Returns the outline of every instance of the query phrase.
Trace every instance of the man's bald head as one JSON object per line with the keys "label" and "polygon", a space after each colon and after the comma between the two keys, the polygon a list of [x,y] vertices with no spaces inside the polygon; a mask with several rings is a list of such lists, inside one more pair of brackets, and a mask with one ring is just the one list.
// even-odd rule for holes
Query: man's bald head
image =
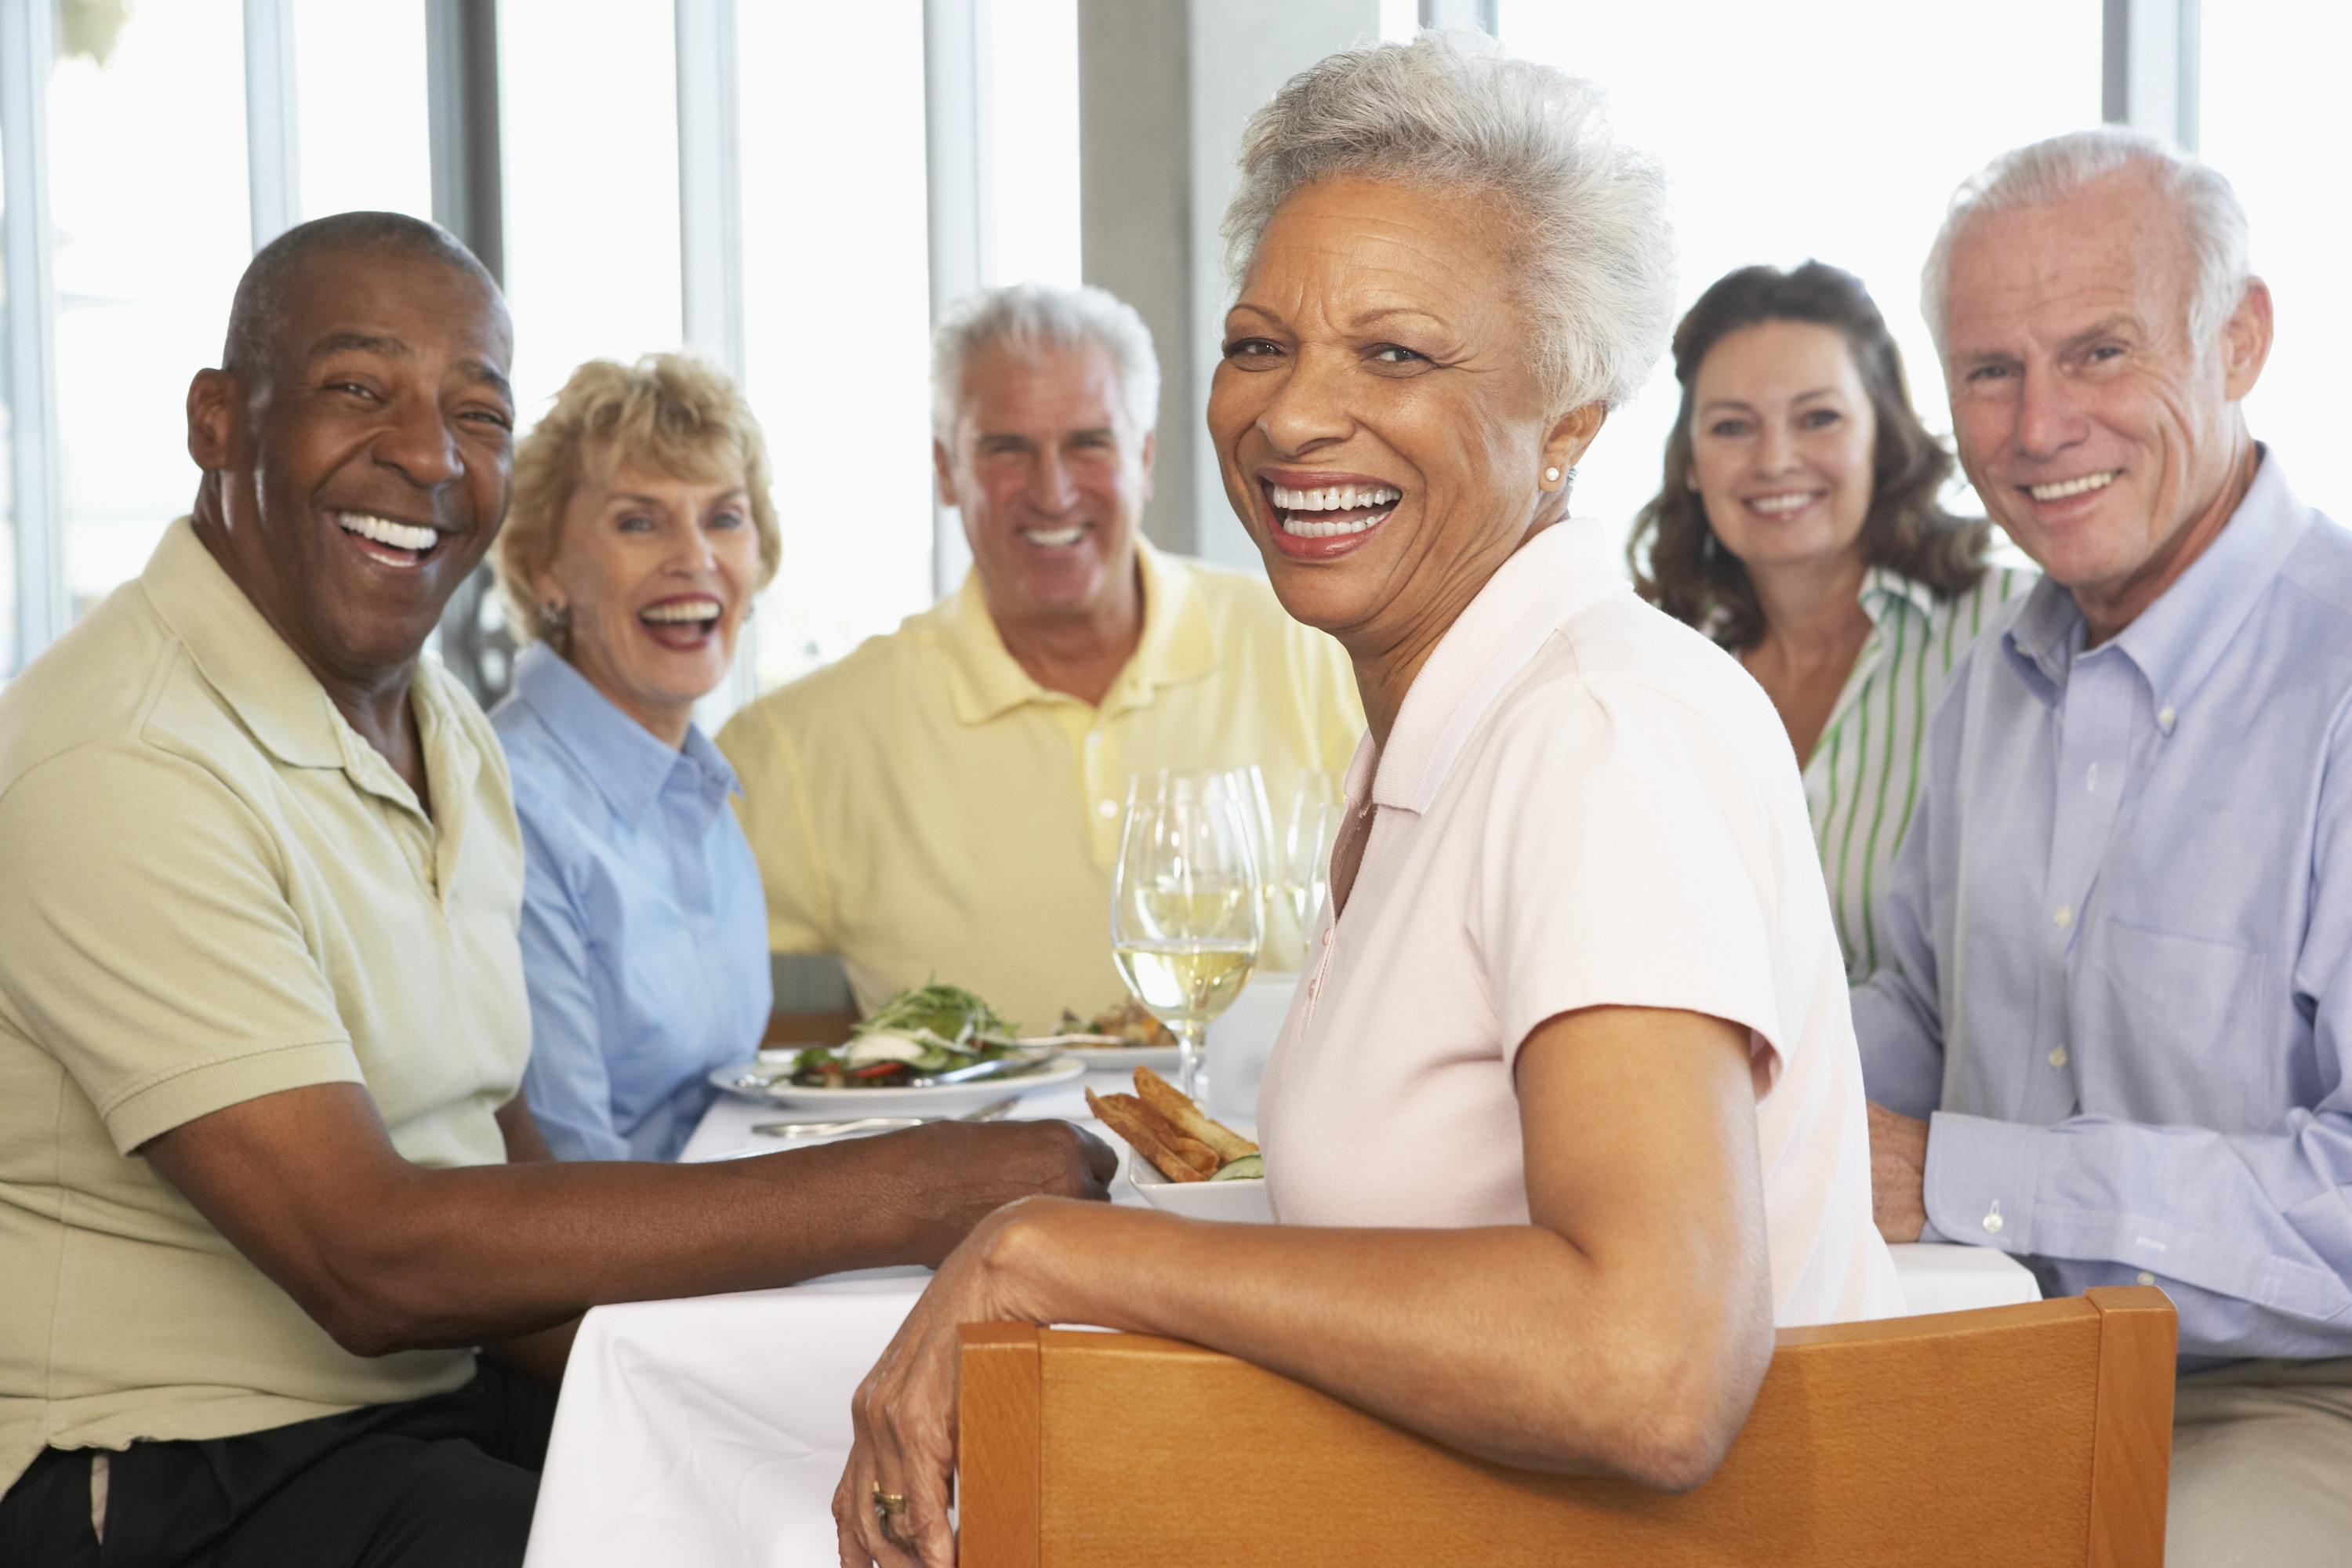
{"label": "man's bald head", "polygon": [[331,252],[387,250],[436,260],[478,279],[495,298],[499,286],[478,259],[456,237],[434,224],[404,214],[359,210],[323,217],[292,227],[257,252],[243,274],[234,297],[221,367],[240,377],[271,363],[276,350],[275,335],[290,321],[289,300],[292,288],[310,262]]}

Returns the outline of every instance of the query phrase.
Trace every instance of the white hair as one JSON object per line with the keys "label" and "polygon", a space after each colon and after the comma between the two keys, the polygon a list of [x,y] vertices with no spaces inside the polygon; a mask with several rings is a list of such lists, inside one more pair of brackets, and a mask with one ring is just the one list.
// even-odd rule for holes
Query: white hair
{"label": "white hair", "polygon": [[2146,169],[2178,212],[2193,268],[2189,325],[2192,342],[2201,349],[2210,344],[2242,300],[2250,276],[2248,223],[2230,182],[2218,172],[2153,136],[2115,125],[2063,134],[2000,154],[1957,190],[1922,270],[1922,311],[1941,353],[1945,343],[1951,254],[1960,233],[1976,218],[2060,201],[2103,177],[2131,168]]}
{"label": "white hair", "polygon": [[1123,407],[1139,435],[1156,429],[1161,377],[1150,330],[1135,309],[1103,289],[1089,285],[1069,289],[1035,281],[977,290],[950,304],[932,333],[932,434],[951,449],[970,360],[984,347],[999,342],[1023,358],[1097,346],[1108,355],[1117,376]]}
{"label": "white hair", "polygon": [[1355,175],[1462,187],[1495,196],[1514,230],[1510,253],[1522,276],[1521,300],[1538,376],[1556,409],[1627,402],[1647,378],[1670,336],[1675,285],[1675,241],[1665,208],[1664,174],[1654,159],[1614,140],[1598,87],[1552,68],[1512,58],[1482,33],[1423,31],[1410,44],[1369,45],[1339,51],[1290,79],[1246,124],[1238,156],[1242,177],[1221,226],[1228,279],[1240,288],[1266,226],[1289,195],[1322,178]]}

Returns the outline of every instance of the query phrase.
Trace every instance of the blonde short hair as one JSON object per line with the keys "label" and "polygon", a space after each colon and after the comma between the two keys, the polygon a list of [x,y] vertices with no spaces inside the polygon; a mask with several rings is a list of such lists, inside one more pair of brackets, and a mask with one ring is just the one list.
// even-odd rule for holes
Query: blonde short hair
{"label": "blonde short hair", "polygon": [[740,468],[758,539],[761,569],[757,589],[772,581],[781,557],[780,533],[770,492],[771,472],[762,432],[740,390],[724,371],[686,353],[647,354],[632,366],[607,360],[588,361],[574,371],[548,413],[516,447],[512,499],[492,559],[510,631],[519,643],[540,637],[543,629],[531,580],[552,563],[561,549],[562,518],[593,459],[606,464],[607,474],[631,463],[677,478],[710,483]]}

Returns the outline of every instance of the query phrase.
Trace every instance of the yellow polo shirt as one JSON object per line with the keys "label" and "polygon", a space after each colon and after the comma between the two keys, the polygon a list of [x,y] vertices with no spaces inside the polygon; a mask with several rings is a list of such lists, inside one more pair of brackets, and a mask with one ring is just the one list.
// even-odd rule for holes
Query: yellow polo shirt
{"label": "yellow polo shirt", "polygon": [[349,723],[182,520],[171,527],[148,565],[0,692],[0,1490],[41,1450],[229,1436],[457,1387],[472,1375],[472,1352],[443,1349],[363,1359],[347,1353],[150,1168],[138,1148],[162,1132],[236,1102],[314,1083],[363,1082],[403,1156],[431,1167],[503,1162],[494,1111],[517,1091],[530,1036],[516,935],[524,866],[501,747],[468,694],[428,659],[412,684],[434,815]]}
{"label": "yellow polo shirt", "polygon": [[[974,576],[932,609],[738,713],[718,738],[741,780],[741,819],[761,863],[774,952],[840,955],[864,1008],[931,977],[973,988],[1025,1027],[1050,1028],[1066,1006],[1087,1016],[1127,996],[1110,955],[1108,910],[1129,774],[1260,763],[1278,818],[1303,768],[1344,772],[1364,723],[1349,662],[1337,642],[1290,619],[1262,579],[1161,554],[1139,544],[1146,619],[1138,648],[1097,708],[1038,685],[1006,651]],[[1276,921],[1262,967],[1297,967],[1297,937],[1286,915]]]}

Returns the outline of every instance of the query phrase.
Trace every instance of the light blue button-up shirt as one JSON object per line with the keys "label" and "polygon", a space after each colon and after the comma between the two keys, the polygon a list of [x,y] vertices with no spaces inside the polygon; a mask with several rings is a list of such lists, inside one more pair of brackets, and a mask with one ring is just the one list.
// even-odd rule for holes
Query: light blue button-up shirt
{"label": "light blue button-up shirt", "polygon": [[2072,595],[2047,580],[2004,612],[1958,668],[1931,726],[1926,795],[1898,858],[1885,918],[1893,960],[1853,996],[1869,1092],[1895,1110],[1931,1119],[1924,1196],[1932,1233],[2024,1256],[2053,1294],[2153,1278],[2178,1305],[2183,1358],[2352,1354],[2352,534],[2295,500],[2267,452],[2243,503],[2201,556],[2121,634],[2092,650]]}
{"label": "light blue button-up shirt", "polygon": [[737,785],[729,763],[698,728],[674,751],[622,711],[551,648],[536,644],[518,658],[513,693],[490,715],[509,758],[527,858],[520,937],[532,1018],[532,1047],[523,1090],[539,1125],[559,1158],[666,1160],[676,1157],[716,1094],[704,1079],[709,1068],[751,1058],[769,1016],[772,994],[762,890],[754,858],[728,803]]}

